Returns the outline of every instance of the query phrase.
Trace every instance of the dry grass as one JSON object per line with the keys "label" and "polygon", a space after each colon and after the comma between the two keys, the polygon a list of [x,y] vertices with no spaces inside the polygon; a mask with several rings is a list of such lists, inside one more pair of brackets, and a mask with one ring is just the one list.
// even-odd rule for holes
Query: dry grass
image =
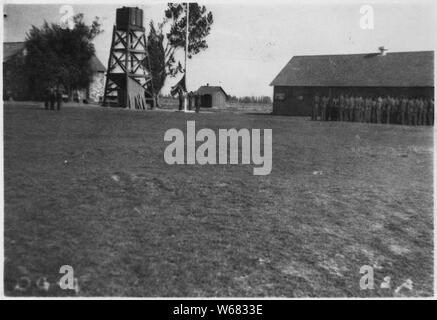
{"label": "dry grass", "polygon": [[[432,128],[426,128],[348,123],[313,122],[300,118],[224,112],[192,114],[159,111],[141,112],[93,107],[66,108],[59,112],[46,111],[35,105],[6,105],[4,109],[5,174],[5,288],[8,295],[55,295],[70,294],[55,289],[44,292],[34,287],[25,292],[14,291],[15,281],[24,275],[33,280],[45,275],[52,284],[59,279],[59,267],[67,263],[73,266],[80,285],[79,295],[90,296],[338,296],[394,296],[394,288],[409,278],[413,281],[413,289],[399,294],[418,296],[432,295],[433,253]],[[252,166],[169,166],[163,162],[164,132],[172,127],[184,129],[188,119],[195,119],[197,128],[273,128],[273,170],[269,176],[252,176]],[[362,292],[359,287],[361,265],[375,265],[376,290]],[[392,289],[382,289],[378,286],[386,275],[393,279]]]}

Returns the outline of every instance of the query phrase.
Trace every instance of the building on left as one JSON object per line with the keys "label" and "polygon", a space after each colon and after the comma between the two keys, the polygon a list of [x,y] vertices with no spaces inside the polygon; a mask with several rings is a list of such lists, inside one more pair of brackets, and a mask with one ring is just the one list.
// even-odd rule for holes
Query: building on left
{"label": "building on left", "polygon": [[[28,90],[24,70],[22,70],[22,63],[20,63],[26,56],[25,42],[3,42],[3,100],[23,100],[28,99],[27,90]],[[98,103],[102,101],[104,93],[105,77],[106,68],[94,54],[89,61],[89,67],[92,73],[91,80],[88,87],[71,93],[71,98],[75,98],[79,100],[85,100],[92,103]]]}

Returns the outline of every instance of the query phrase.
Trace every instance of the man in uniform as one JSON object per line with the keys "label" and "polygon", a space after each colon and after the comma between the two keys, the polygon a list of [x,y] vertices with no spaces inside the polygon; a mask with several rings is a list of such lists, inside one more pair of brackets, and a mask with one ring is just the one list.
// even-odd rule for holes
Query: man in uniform
{"label": "man in uniform", "polygon": [[181,111],[184,109],[184,93],[182,89],[178,88],[177,92],[178,94],[178,100],[179,102],[178,106],[178,110]]}
{"label": "man in uniform", "polygon": [[359,122],[360,122],[360,109],[361,105],[360,98],[359,96],[357,97],[355,97],[354,102],[354,121]]}
{"label": "man in uniform", "polygon": [[418,98],[416,98],[414,103],[415,105],[415,125],[420,125],[420,99]]}
{"label": "man in uniform", "polygon": [[376,101],[373,97],[369,99],[370,106],[369,113],[369,121],[370,123],[374,123],[375,121],[375,115],[376,105]]}
{"label": "man in uniform", "polygon": [[344,117],[345,103],[345,99],[342,93],[339,98],[339,106],[338,111],[339,121],[344,121]]}
{"label": "man in uniform", "polygon": [[418,126],[418,122],[419,106],[419,99],[417,98],[414,99],[414,104],[413,119],[414,119],[413,121],[414,125]]}
{"label": "man in uniform", "polygon": [[406,124],[406,115],[408,111],[407,109],[408,105],[408,102],[405,96],[402,96],[400,103],[400,114],[401,124],[404,125]]}
{"label": "man in uniform", "polygon": [[429,127],[432,123],[432,120],[431,115],[431,113],[433,118],[434,116],[431,109],[431,100],[432,99],[428,98],[426,99],[425,100],[425,107],[424,107],[426,115],[426,123]]}
{"label": "man in uniform", "polygon": [[413,125],[415,120],[414,118],[415,110],[415,99],[410,98],[407,102],[407,111],[408,125]]}
{"label": "man in uniform", "polygon": [[365,122],[366,120],[366,111],[364,98],[360,96],[358,99],[360,107],[360,122]]}
{"label": "man in uniform", "polygon": [[332,107],[333,100],[329,95],[328,98],[326,112],[326,120],[329,121],[327,120],[332,120],[332,113],[333,105]]}
{"label": "man in uniform", "polygon": [[381,112],[381,122],[379,123],[385,123],[387,118],[387,99],[382,97],[381,96],[382,102],[381,107],[382,105]]}
{"label": "man in uniform", "polygon": [[54,110],[55,108],[56,95],[55,91],[53,87],[50,87],[49,95],[50,105],[50,110]]}
{"label": "man in uniform", "polygon": [[331,120],[338,121],[339,119],[339,99],[336,97],[335,96],[332,100],[331,118]]}
{"label": "man in uniform", "polygon": [[313,120],[318,120],[319,112],[320,99],[318,95],[316,94],[314,98],[313,108],[312,119]]}
{"label": "man in uniform", "polygon": [[44,106],[47,111],[49,109],[50,101],[50,87],[46,87],[46,89],[44,91]]}
{"label": "man in uniform", "polygon": [[425,98],[424,101],[424,106],[423,110],[424,118],[424,125],[429,125],[429,103],[428,99]]}
{"label": "man in uniform", "polygon": [[357,122],[361,122],[361,97],[359,96],[357,96],[355,100],[355,121]]}
{"label": "man in uniform", "polygon": [[394,97],[393,100],[393,108],[392,115],[393,123],[399,124],[400,122],[400,102],[399,98]]}
{"label": "man in uniform", "polygon": [[373,97],[372,100],[371,118],[371,122],[374,123],[378,122],[377,121],[376,117],[377,109],[377,102],[378,104],[377,98]]}
{"label": "man in uniform", "polygon": [[349,100],[349,121],[355,121],[354,115],[355,105],[355,100],[354,96],[351,96]]}
{"label": "man in uniform", "polygon": [[327,119],[327,107],[329,99],[327,96],[323,96],[322,101],[322,103],[321,108],[322,106],[321,113],[321,119],[322,121],[326,121]]}
{"label": "man in uniform", "polygon": [[364,105],[365,111],[365,121],[366,123],[370,123],[371,113],[371,99],[367,97],[365,99],[365,107]]}
{"label": "man in uniform", "polygon": [[389,95],[386,99],[386,123],[388,124],[392,123],[392,117],[391,119],[392,114],[393,106],[394,103],[392,97],[390,96]]}
{"label": "man in uniform", "polygon": [[360,120],[361,122],[365,122],[365,99],[362,97],[358,98],[360,99]]}
{"label": "man in uniform", "polygon": [[382,112],[383,106],[382,108],[383,102],[383,101],[381,97],[379,97],[377,98],[376,109],[376,123],[381,123]]}
{"label": "man in uniform", "polygon": [[365,124],[366,120],[367,111],[366,104],[367,98],[362,98],[362,122],[364,122]]}
{"label": "man in uniform", "polygon": [[62,101],[62,97],[63,91],[61,87],[59,86],[58,86],[55,93],[56,99],[56,103],[57,109],[59,112],[61,107]]}
{"label": "man in uniform", "polygon": [[363,98],[363,107],[362,118],[362,122],[367,123],[368,105],[368,98],[366,97],[367,98]]}
{"label": "man in uniform", "polygon": [[191,91],[187,93],[187,108],[188,110],[192,110],[193,98],[193,92]]}
{"label": "man in uniform", "polygon": [[343,121],[349,121],[349,97],[347,94],[344,98],[343,116]]}
{"label": "man in uniform", "polygon": [[417,101],[417,109],[416,111],[417,115],[417,119],[416,121],[417,125],[423,125],[422,119],[423,115],[423,110],[424,106],[422,98],[418,98]]}
{"label": "man in uniform", "polygon": [[422,99],[418,98],[416,100],[416,125],[420,125],[421,117],[421,109],[420,111],[421,105],[421,100]]}

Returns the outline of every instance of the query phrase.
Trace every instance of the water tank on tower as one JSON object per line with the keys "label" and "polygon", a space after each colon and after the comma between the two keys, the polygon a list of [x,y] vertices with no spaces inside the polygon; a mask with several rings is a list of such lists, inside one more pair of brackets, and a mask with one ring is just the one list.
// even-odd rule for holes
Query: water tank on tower
{"label": "water tank on tower", "polygon": [[116,24],[113,29],[113,33],[108,64],[108,67],[103,104],[106,106],[112,102],[116,102],[119,106],[134,109],[147,109],[147,103],[154,105],[153,100],[153,92],[152,79],[146,43],[145,29],[143,25],[143,10],[136,7],[123,7],[116,10]]}
{"label": "water tank on tower", "polygon": [[118,30],[127,30],[129,26],[129,28],[133,29],[137,28],[139,29],[143,29],[143,10],[136,7],[135,8],[131,7],[123,7],[116,10],[116,25]]}

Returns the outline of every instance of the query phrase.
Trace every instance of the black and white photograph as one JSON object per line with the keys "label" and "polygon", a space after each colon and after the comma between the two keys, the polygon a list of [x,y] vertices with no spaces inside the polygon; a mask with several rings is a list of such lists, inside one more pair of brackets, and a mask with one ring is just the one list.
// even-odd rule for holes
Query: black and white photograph
{"label": "black and white photograph", "polygon": [[262,299],[256,303],[217,305],[217,309],[189,306],[178,300],[170,310],[171,316],[186,315],[205,318],[212,315],[263,315],[263,299],[425,299],[434,298],[434,91],[437,4],[430,0],[334,1],[240,1],[168,2],[159,0],[91,2],[82,1],[18,2],[2,2],[2,162],[2,296],[8,299],[35,298],[39,299],[130,298],[155,299]]}

